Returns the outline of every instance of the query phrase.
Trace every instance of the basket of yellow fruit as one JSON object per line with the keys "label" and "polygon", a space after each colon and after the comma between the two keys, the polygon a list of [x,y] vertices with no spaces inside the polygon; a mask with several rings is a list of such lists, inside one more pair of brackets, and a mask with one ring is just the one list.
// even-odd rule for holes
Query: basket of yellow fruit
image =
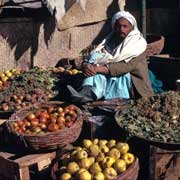
{"label": "basket of yellow fruit", "polygon": [[72,104],[68,105],[64,105],[66,103],[54,101],[56,102],[49,102],[45,104],[42,104],[18,111],[11,115],[11,116],[7,122],[7,127],[9,132],[16,140],[18,142],[24,146],[27,150],[34,151],[44,151],[57,149],[58,147],[62,147],[67,144],[75,142],[78,138],[80,134],[82,128],[83,120],[83,116],[81,110],[76,106]]}
{"label": "basket of yellow fruit", "polygon": [[75,147],[71,152],[67,153],[58,160],[54,165],[51,172],[52,179],[55,180],[59,179],[62,180],[107,180],[136,180],[138,176],[139,166],[138,158],[133,155],[133,154],[129,152],[129,144],[121,142],[117,142],[113,139],[108,141],[109,140],[102,140],[96,139],[90,140],[84,138],[82,146]]}

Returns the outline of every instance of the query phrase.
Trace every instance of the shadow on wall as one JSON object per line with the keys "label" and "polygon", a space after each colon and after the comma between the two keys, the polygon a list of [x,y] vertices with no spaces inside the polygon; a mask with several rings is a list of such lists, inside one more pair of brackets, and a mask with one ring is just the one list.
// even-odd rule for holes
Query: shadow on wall
{"label": "shadow on wall", "polygon": [[113,12],[117,12],[119,11],[119,7],[118,2],[117,0],[113,0],[112,2],[107,9],[106,15],[107,13],[108,20],[106,20],[106,21],[100,32],[98,33],[96,37],[93,41],[92,44],[99,44],[107,35],[112,30],[111,27],[111,19],[114,14],[111,13]]}
{"label": "shadow on wall", "polygon": [[47,47],[48,47],[49,40],[50,40],[55,30],[55,18],[41,19],[37,18],[39,19],[15,19],[14,21],[12,18],[10,22],[9,18],[7,21],[3,20],[0,24],[0,36],[2,36],[7,42],[11,50],[16,49],[14,51],[15,63],[18,64],[18,61],[25,52],[30,48],[30,60],[31,58],[30,66],[33,66],[33,59],[36,54],[38,50],[39,38],[40,28],[43,24],[44,38],[44,40]]}

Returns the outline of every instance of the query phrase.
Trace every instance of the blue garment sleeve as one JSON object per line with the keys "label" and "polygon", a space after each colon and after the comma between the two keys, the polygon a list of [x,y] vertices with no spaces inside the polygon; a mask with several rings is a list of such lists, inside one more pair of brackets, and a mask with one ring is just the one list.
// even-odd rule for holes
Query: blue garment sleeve
{"label": "blue garment sleeve", "polygon": [[103,54],[99,52],[94,52],[96,51],[92,52],[90,55],[90,59],[89,57],[88,63],[89,63],[93,64],[96,59],[99,59],[103,57]]}

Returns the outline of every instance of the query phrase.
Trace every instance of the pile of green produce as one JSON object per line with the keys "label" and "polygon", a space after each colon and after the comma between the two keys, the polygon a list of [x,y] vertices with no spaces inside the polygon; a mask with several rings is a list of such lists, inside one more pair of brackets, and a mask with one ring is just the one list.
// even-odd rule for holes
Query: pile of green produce
{"label": "pile of green produce", "polygon": [[180,143],[180,91],[169,91],[147,98],[142,98],[138,100],[133,104],[131,108],[123,110],[122,112],[118,112],[115,117],[118,125],[127,131],[132,135],[138,136],[150,140],[157,141],[167,143]]}
{"label": "pile of green produce", "polygon": [[12,79],[11,78],[10,84],[5,90],[0,93],[0,110],[3,111],[8,111],[17,110],[26,107],[30,106],[38,102],[39,103],[44,102],[48,100],[55,95],[53,89],[54,85],[57,80],[55,77],[53,77],[51,72],[47,70],[37,67],[35,67],[27,71],[25,71],[20,74]]}

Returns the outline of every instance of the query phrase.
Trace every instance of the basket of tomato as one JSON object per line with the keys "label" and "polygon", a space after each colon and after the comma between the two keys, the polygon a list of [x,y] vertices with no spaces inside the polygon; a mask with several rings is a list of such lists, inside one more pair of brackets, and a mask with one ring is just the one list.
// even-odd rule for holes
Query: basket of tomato
{"label": "basket of tomato", "polygon": [[22,142],[24,146],[30,150],[34,151],[49,150],[53,150],[63,146],[67,144],[75,142],[78,138],[81,132],[82,127],[83,123],[83,115],[81,110],[76,106],[72,104],[66,105],[62,102],[48,102],[50,103],[38,105],[33,107],[18,111],[11,115],[9,119],[6,124],[9,132],[14,138],[15,136],[16,141]]}

